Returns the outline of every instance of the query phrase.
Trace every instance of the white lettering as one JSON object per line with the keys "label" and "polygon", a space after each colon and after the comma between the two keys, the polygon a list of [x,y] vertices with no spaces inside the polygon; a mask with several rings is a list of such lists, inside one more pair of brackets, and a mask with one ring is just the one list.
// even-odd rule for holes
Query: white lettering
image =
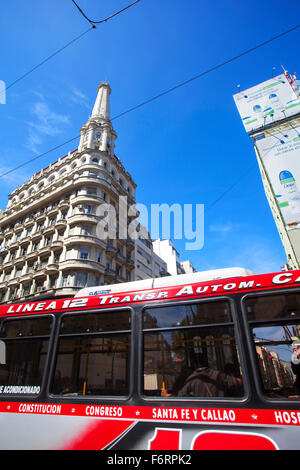
{"label": "white lettering", "polygon": [[187,295],[193,294],[193,290],[192,286],[186,286],[180,290],[177,294],[174,294],[177,296],[185,294],[189,294]]}
{"label": "white lettering", "polygon": [[144,296],[144,294],[137,294],[133,297],[133,301],[136,301],[143,300]]}
{"label": "white lettering", "polygon": [[102,305],[106,303],[106,301],[112,297],[112,295],[104,297],[99,297],[100,303],[101,305],[102,303]]}
{"label": "white lettering", "polygon": [[148,293],[145,298],[148,300],[151,300],[155,298],[156,296],[156,294],[152,292],[153,293]]}
{"label": "white lettering", "polygon": [[161,297],[166,298],[168,297],[168,292],[159,292],[157,296],[157,298],[163,298]]}
{"label": "white lettering", "polygon": [[42,302],[40,303],[39,303],[35,306],[34,311],[39,311],[43,310],[43,309],[46,304],[46,302]]}
{"label": "white lettering", "polygon": [[201,418],[202,420],[207,421],[235,421],[235,414],[233,410],[228,410],[230,411],[224,410],[214,410],[216,409],[210,410],[202,409],[200,412]]}
{"label": "white lettering", "polygon": [[221,285],[212,285],[211,288],[212,286],[212,290],[213,292],[217,291],[218,288],[223,286]]}
{"label": "white lettering", "polygon": [[25,304],[25,305],[22,311],[24,312],[29,311],[30,311],[34,308],[34,304]]}
{"label": "white lettering", "polygon": [[204,286],[202,287],[197,287],[196,292],[197,293],[202,293],[206,292],[209,286]]}
{"label": "white lettering", "polygon": [[88,298],[77,298],[79,299],[74,299],[71,301],[70,308],[81,307],[87,306],[86,305],[88,301]]}
{"label": "white lettering", "polygon": [[249,288],[254,286],[254,281],[252,280],[250,281],[248,281],[248,283],[244,281],[240,282],[239,286],[238,288],[240,289]]}
{"label": "white lettering", "polygon": [[235,288],[236,286],[236,284],[234,283],[231,283],[224,285],[224,290],[230,290]]}
{"label": "white lettering", "polygon": [[92,405],[86,407],[86,415],[91,416],[117,417],[121,417],[122,415],[122,409],[121,407],[111,406],[96,406]]}
{"label": "white lettering", "polygon": [[56,309],[56,301],[51,302],[46,308],[45,306],[45,310],[54,309]]}
{"label": "white lettering", "polygon": [[273,283],[276,284],[280,284],[290,282],[293,275],[292,273],[282,273],[284,274],[279,274],[275,276],[274,277],[272,280]]}

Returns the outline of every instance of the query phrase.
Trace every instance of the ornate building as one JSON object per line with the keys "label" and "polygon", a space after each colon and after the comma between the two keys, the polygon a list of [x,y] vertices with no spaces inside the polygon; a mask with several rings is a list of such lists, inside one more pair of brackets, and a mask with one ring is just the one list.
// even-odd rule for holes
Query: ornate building
{"label": "ornate building", "polygon": [[[118,158],[114,153],[116,134],[110,121],[110,86],[106,83],[101,83],[98,88],[97,98],[91,116],[81,130],[79,148],[34,175],[31,179],[15,189],[9,197],[7,208],[0,215],[1,244],[0,249],[0,302],[20,302],[31,299],[73,296],[83,286],[100,285],[133,280],[134,258],[134,241],[127,237],[118,237],[120,232],[127,234],[128,225],[137,215],[119,217],[119,197],[131,207],[135,207],[135,193],[136,185]],[[113,210],[116,219],[115,228],[116,236],[99,237],[99,227],[104,225],[109,209],[103,210],[105,204]]]}

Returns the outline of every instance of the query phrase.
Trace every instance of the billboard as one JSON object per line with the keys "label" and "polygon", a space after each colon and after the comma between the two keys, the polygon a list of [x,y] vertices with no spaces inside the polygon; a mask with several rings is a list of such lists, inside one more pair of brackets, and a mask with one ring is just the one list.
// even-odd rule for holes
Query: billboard
{"label": "billboard", "polygon": [[270,135],[264,133],[256,137],[255,144],[264,167],[283,218],[287,230],[300,227],[300,124],[298,127],[294,127],[284,133],[276,131],[277,133]]}
{"label": "billboard", "polygon": [[237,93],[233,97],[244,125],[247,132],[250,132],[277,121],[296,114],[300,112],[300,99],[291,86],[284,74],[281,74],[242,92]]}

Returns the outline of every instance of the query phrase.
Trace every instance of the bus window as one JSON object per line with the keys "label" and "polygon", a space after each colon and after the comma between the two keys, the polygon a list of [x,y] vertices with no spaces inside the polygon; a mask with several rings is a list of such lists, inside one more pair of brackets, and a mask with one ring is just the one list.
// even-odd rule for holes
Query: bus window
{"label": "bus window", "polygon": [[148,308],[144,310],[143,320],[144,360],[144,385],[143,389],[146,396],[211,398],[222,397],[243,397],[243,389],[240,364],[231,309],[229,303],[224,301],[217,302],[197,303],[173,306]]}
{"label": "bus window", "polygon": [[280,295],[272,295],[249,298],[245,302],[248,320],[251,330],[263,392],[268,398],[300,398],[300,294],[282,294]]}
{"label": "bus window", "polygon": [[51,317],[43,318],[8,320],[4,321],[0,332],[1,344],[5,346],[5,352],[4,359],[0,365],[0,394],[39,394],[48,350],[52,321]]}
{"label": "bus window", "polygon": [[56,359],[55,373],[51,391],[54,394],[64,395],[125,396],[129,394],[129,378],[131,335],[131,314],[129,310],[90,314],[67,315],[63,317],[60,332],[59,344]]}

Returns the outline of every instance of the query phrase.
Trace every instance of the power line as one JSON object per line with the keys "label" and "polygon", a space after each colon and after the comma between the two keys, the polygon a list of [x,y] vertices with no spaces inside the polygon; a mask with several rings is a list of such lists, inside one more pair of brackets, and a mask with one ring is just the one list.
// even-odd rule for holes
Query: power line
{"label": "power line", "polygon": [[[251,48],[246,50],[239,54],[193,77],[180,83],[173,87],[168,89],[153,97],[111,118],[111,121],[119,118],[167,94],[172,92],[179,88],[188,84],[195,80],[204,76],[234,61],[243,56],[252,52],[265,45],[270,43],[275,40],[295,30],[300,27],[300,25],[296,25],[288,30],[277,35],[272,38],[261,43]],[[55,150],[76,139],[80,138],[80,136],[77,136],[35,157],[0,175],[0,178],[5,176],[10,173],[43,156]],[[251,167],[242,175],[231,185],[214,201],[209,205],[208,210],[212,207],[223,197],[242,179],[253,169]]]}
{"label": "power line", "polygon": [[12,172],[15,171],[20,168],[23,167],[29,163],[30,163],[44,156],[53,151],[58,149],[71,142],[81,137],[79,135],[68,140],[63,143],[56,146],[41,154],[37,155],[37,156],[30,159],[12,169],[11,169],[4,173],[0,175],[0,178],[6,176]]}
{"label": "power line", "polygon": [[92,20],[89,18],[87,16],[82,10],[79,6],[75,1],[76,0],[72,0],[73,3],[77,8],[81,14],[91,25],[100,24],[109,20],[123,12],[132,6],[138,3],[141,0],[137,0],[132,3],[128,5],[122,9],[113,14],[108,17],[101,20]]}
{"label": "power line", "polygon": [[147,104],[180,88],[224,66],[262,47],[283,36],[295,30],[300,27],[300,25],[298,25],[284,32],[277,35],[270,39],[263,42],[258,45],[246,50],[243,52],[221,63],[214,66],[207,70],[196,75],[189,79],[178,84],[173,87],[168,89],[153,97],[131,108],[126,111],[121,113],[112,119],[116,119],[129,113]]}
{"label": "power line", "polygon": [[33,72],[38,68],[54,57],[65,49],[72,44],[81,38],[90,31],[96,27],[92,27],[87,30],[76,37],[59,49],[42,61],[24,74],[11,83],[7,86],[5,87],[5,91],[7,90]]}
{"label": "power line", "polygon": [[210,203],[206,209],[207,212],[215,205],[229,192],[245,177],[256,167],[256,163],[254,166],[254,164],[252,165],[232,184],[211,203]]}
{"label": "power line", "polygon": [[[92,30],[96,28],[95,24],[100,24],[108,21],[112,18],[116,16],[135,4],[141,0],[136,0],[135,2],[129,5],[115,13],[105,18],[100,21],[95,21],[97,22],[92,21],[87,18],[92,26],[90,28],[74,38],[59,49],[47,57],[31,69],[8,85],[2,92],[5,92],[17,83],[29,75],[61,52]],[[72,0],[76,6],[81,12],[84,15],[82,11],[78,6],[74,0]]]}

